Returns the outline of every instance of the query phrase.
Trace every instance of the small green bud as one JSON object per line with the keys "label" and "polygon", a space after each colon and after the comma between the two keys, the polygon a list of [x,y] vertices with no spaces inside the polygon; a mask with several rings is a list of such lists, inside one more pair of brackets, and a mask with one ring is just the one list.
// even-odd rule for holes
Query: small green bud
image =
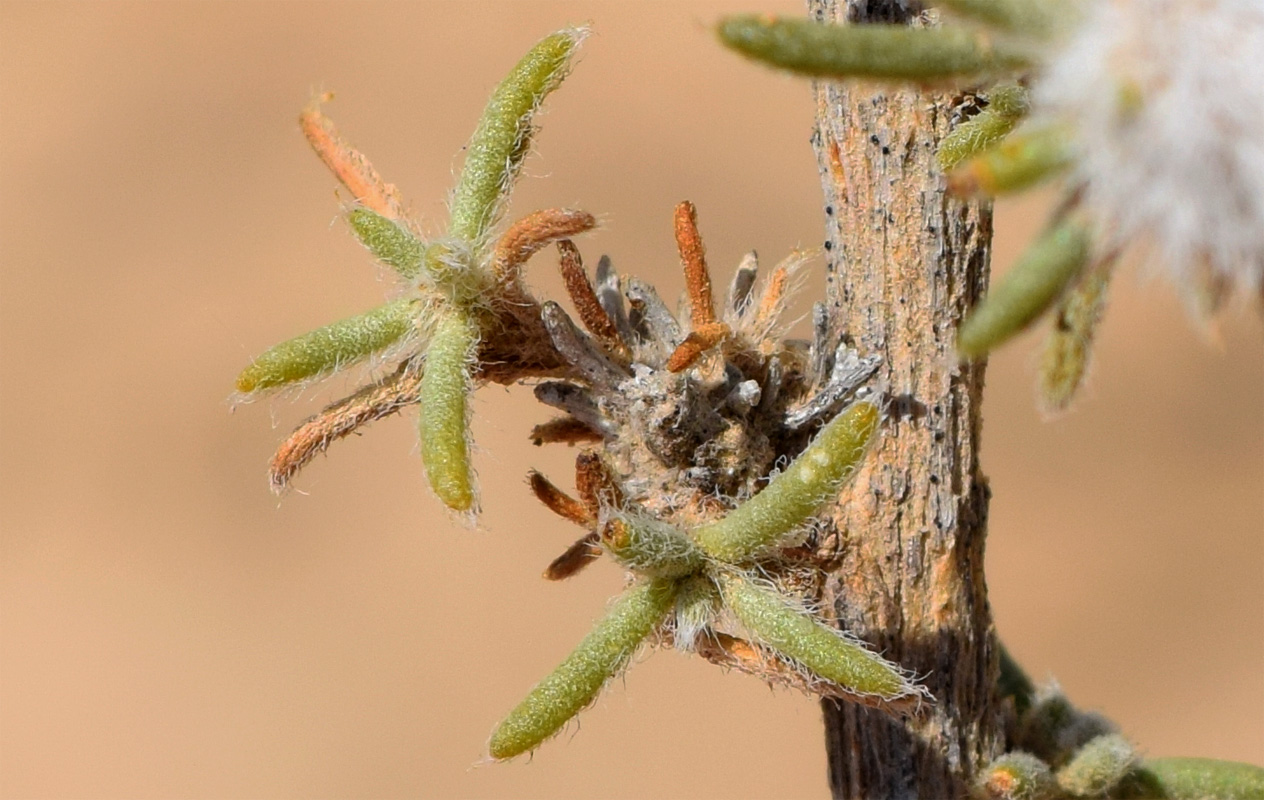
{"label": "small green bud", "polygon": [[711,557],[730,563],[738,563],[777,543],[802,524],[825,503],[836,498],[841,487],[854,474],[863,458],[880,422],[880,412],[872,402],[860,401],[845,409],[820,431],[808,447],[758,494],[740,505],[719,521],[699,527],[694,533],[696,543]]}
{"label": "small green bud", "polygon": [[1083,746],[1066,765],[1056,773],[1057,782],[1063,791],[1075,797],[1100,797],[1115,788],[1136,764],[1137,758],[1134,748],[1125,738],[1117,734],[1106,734],[1093,739]]}
{"label": "small green bud", "polygon": [[1062,411],[1069,407],[1088,370],[1093,342],[1106,302],[1106,296],[1112,272],[1113,263],[1101,263],[1090,269],[1062,298],[1055,309],[1053,327],[1046,341],[1040,368],[1039,389],[1042,406],[1049,413]]}
{"label": "small green bud", "polygon": [[1264,768],[1248,764],[1202,758],[1161,758],[1146,761],[1125,778],[1113,795],[1122,798],[1167,798],[1171,800],[1264,800]]}
{"label": "small green bud", "polygon": [[361,359],[385,349],[415,329],[416,302],[408,298],[400,298],[360,315],[339,321],[276,345],[258,357],[237,378],[236,389],[244,394],[265,390],[301,381],[345,367]]}
{"label": "small green bud", "polygon": [[1056,782],[1047,764],[1030,754],[1022,752],[1011,752],[1000,756],[978,775],[975,785],[975,796],[984,800],[1052,800],[1058,795]]}
{"label": "small green bud", "polygon": [[421,272],[425,244],[400,224],[366,207],[357,207],[348,212],[348,221],[358,238],[377,260],[393,268],[405,279],[411,279]]}
{"label": "small green bud", "polygon": [[1025,117],[1029,110],[1028,92],[1023,87],[1011,83],[996,87],[988,93],[988,106],[973,117],[961,123],[942,140],[936,155],[940,168],[948,171],[991,147],[1001,140]]}
{"label": "small green bud", "polygon": [[1015,192],[1028,188],[1060,172],[1072,163],[1073,153],[1066,129],[1060,126],[1048,125],[1009,136],[989,150],[980,154],[956,169],[949,177],[950,188],[958,194],[972,194],[978,192],[994,195]]}
{"label": "small green bud", "polygon": [[1077,221],[1067,221],[1049,230],[1031,245],[1012,269],[967,316],[959,331],[958,352],[966,359],[979,358],[1023,329],[1048,308],[1080,273],[1088,259],[1090,238],[1087,228]]}
{"label": "small green bud", "polygon": [[508,759],[533,749],[561,729],[563,725],[592,702],[609,679],[621,671],[641,643],[664,619],[672,607],[676,592],[675,582],[665,580],[651,580],[626,591],[572,653],[547,677],[538,684],[495,730],[488,744],[490,757],[497,760]]}
{"label": "small green bud", "polygon": [[734,574],[727,574],[720,577],[720,587],[726,605],[755,639],[797,662],[819,678],[833,683],[850,693],[893,700],[924,691],[908,680],[898,667],[886,661],[857,642],[847,638],[839,631],[827,626],[802,609],[792,606],[777,592]]}
{"label": "small green bud", "polygon": [[474,360],[478,339],[476,327],[460,312],[450,312],[438,319],[426,358],[420,390],[419,422],[422,460],[432,489],[444,504],[455,511],[467,511],[474,505],[474,485],[469,452],[467,399],[472,386],[469,370]]}
{"label": "small green bud", "polygon": [[717,34],[724,44],[748,56],[797,73],[824,78],[855,77],[929,82],[944,78],[961,77],[1025,66],[1028,60],[1019,53],[988,42],[964,28],[945,27],[916,29],[898,25],[839,25],[819,23],[809,19],[778,19],[765,16],[751,15],[729,17],[720,23]]}
{"label": "small green bud", "polygon": [[610,517],[602,528],[601,536],[604,547],[619,563],[628,569],[642,574],[663,578],[678,577],[698,571],[704,562],[703,554],[686,534],[673,526],[644,515],[610,511]]}
{"label": "small green bud", "polygon": [[478,245],[495,220],[529,149],[532,130],[532,118],[546,96],[560,85],[567,73],[574,53],[587,33],[585,28],[569,28],[545,37],[528,52],[495,90],[468,146],[461,176],[452,199],[448,235]]}

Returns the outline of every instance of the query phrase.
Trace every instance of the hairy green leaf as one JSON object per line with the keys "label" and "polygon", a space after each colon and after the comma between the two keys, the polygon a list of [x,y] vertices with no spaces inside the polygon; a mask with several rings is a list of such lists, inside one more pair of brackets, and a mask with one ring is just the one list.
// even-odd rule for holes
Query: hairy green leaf
{"label": "hairy green leaf", "polygon": [[694,533],[695,542],[711,557],[730,563],[738,563],[777,543],[802,524],[826,502],[837,497],[838,491],[858,467],[879,425],[880,412],[872,402],[860,401],[847,408],[822,429],[803,452],[759,493],[733,510],[721,520],[699,527]]}
{"label": "hairy green leaf", "polygon": [[641,643],[666,616],[672,607],[676,592],[675,582],[667,580],[651,580],[626,591],[572,653],[547,677],[538,684],[495,730],[488,744],[490,757],[499,760],[508,759],[533,749],[561,729],[563,725],[593,701],[607,681],[623,668]]}
{"label": "hairy green leaf", "polygon": [[360,315],[333,323],[277,345],[262,354],[237,377],[236,389],[243,393],[257,392],[301,381],[345,367],[361,359],[385,349],[415,329],[416,300],[401,298]]}
{"label": "hairy green leaf", "polygon": [[1019,332],[1049,308],[1080,273],[1089,258],[1090,234],[1082,223],[1072,220],[1060,224],[1048,231],[1030,247],[1011,270],[969,314],[959,330],[958,351],[964,359],[978,358]]}

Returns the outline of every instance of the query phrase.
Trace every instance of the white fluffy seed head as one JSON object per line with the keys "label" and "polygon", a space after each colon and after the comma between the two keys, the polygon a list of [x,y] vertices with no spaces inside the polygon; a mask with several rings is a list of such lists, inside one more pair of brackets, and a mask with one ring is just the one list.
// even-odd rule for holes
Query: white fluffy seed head
{"label": "white fluffy seed head", "polygon": [[1100,0],[1084,4],[1085,20],[1050,61],[1036,91],[1036,105],[1043,113],[1061,116],[1075,125],[1080,158],[1078,176],[1085,184],[1085,201],[1102,225],[1106,247],[1141,244],[1155,255],[1179,287],[1201,296],[1237,289],[1258,291],[1264,281],[1264,6],[1256,0]]}

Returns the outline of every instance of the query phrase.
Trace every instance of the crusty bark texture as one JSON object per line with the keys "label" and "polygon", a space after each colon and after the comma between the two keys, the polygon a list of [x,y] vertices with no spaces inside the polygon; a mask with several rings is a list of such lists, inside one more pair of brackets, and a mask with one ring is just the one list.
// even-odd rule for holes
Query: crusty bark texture
{"label": "crusty bark texture", "polygon": [[[885,433],[867,467],[850,486],[832,517],[841,535],[837,563],[825,583],[825,603],[835,611],[841,626],[877,646],[887,657],[916,672],[935,697],[920,714],[902,721],[857,705],[823,700],[831,790],[836,798],[948,798],[965,796],[975,769],[1002,751],[1002,717],[994,692],[998,655],[982,568],[989,492],[978,462],[984,364],[958,366],[953,346],[961,317],[987,287],[991,243],[990,206],[949,198],[933,156],[955,110],[955,93],[824,81],[816,83],[817,124],[813,139],[825,191],[829,306],[832,330],[866,355],[879,354],[891,401]],[[816,18],[836,22],[926,24],[915,4],[896,0],[809,0],[809,10]]]}

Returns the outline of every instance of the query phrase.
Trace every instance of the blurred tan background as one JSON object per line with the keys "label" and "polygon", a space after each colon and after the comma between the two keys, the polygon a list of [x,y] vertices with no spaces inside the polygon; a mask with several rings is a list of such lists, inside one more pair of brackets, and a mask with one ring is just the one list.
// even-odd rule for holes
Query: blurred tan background
{"label": "blurred tan background", "polygon": [[[569,487],[572,451],[531,447],[525,434],[548,414],[525,389],[484,388],[476,403],[486,530],[455,528],[424,487],[411,416],[382,421],[313,465],[281,503],[268,492],[263,467],[289,427],[352,386],[345,379],[291,400],[230,409],[226,399],[238,369],[274,342],[379,303],[388,287],[338,219],[334,184],[297,133],[296,114],[314,89],[339,92],[328,113],[428,221],[437,222],[463,145],[492,86],[535,39],[564,24],[591,19],[597,27],[572,78],[553,98],[511,213],[576,204],[603,215],[604,229],[580,243],[592,263],[601,252],[675,296],[680,287],[669,224],[673,204],[690,197],[721,279],[748,247],[771,258],[821,239],[819,188],[808,139],[812,108],[807,83],[769,73],[720,50],[706,26],[727,10],[801,11],[789,0],[717,3],[187,4],[3,4],[0,14],[0,787],[3,797],[825,797],[825,765],[816,703],[671,653],[653,653],[530,763],[478,764],[492,725],[579,640],[622,578],[608,562],[561,586],[539,580],[540,570],[576,533],[531,500],[522,478],[535,466]],[[990,367],[984,462],[995,492],[987,566],[998,629],[1035,677],[1056,676],[1076,702],[1108,713],[1151,753],[1264,760],[1264,333],[1252,308],[1228,317],[1214,343],[1195,329],[1166,285],[1130,273],[1118,282],[1088,396],[1071,417],[1043,423],[1032,408],[1034,337],[1006,349]],[[1040,198],[1003,205],[998,214],[998,269],[1005,269],[1040,217]],[[530,277],[546,296],[561,294],[548,257],[538,259]],[[824,291],[820,264],[809,281],[809,299]]]}

